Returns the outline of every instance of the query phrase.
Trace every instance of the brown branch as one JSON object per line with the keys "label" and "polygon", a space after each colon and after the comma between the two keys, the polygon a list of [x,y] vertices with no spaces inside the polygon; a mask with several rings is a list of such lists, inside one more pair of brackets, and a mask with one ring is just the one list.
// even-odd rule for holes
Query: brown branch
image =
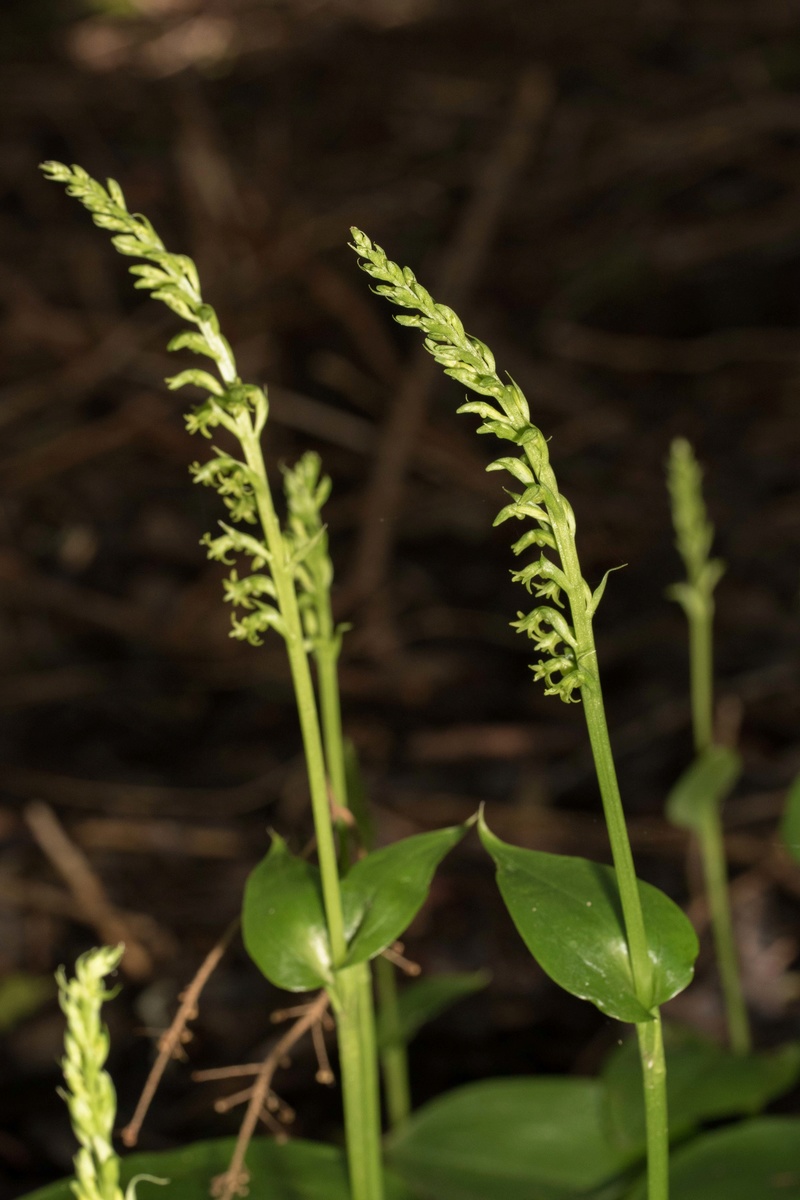
{"label": "brown branch", "polygon": [[25,820],[39,846],[67,885],[77,904],[82,918],[96,930],[100,938],[108,944],[126,943],[121,967],[132,979],[147,979],[153,972],[153,957],[136,936],[129,918],[114,906],[103,884],[84,853],[73,842],[51,808],[40,801],[32,801],[25,809]]}
{"label": "brown branch", "polygon": [[177,1055],[183,1042],[187,1023],[196,1017],[198,1000],[205,985],[221,959],[239,925],[238,916],[228,927],[225,932],[206,957],[189,985],[182,994],[180,1006],[168,1030],[160,1036],[158,1045],[159,1053],[146,1081],[132,1118],[121,1133],[121,1139],[128,1148],[136,1144],[142,1124],[168,1063]]}
{"label": "brown branch", "polygon": [[262,1117],[269,1098],[273,1076],[287,1054],[305,1034],[321,1021],[330,1003],[328,994],[323,991],[309,1004],[305,1007],[305,1011],[275,1045],[265,1059],[252,1086],[237,1097],[243,1100],[249,1094],[249,1100],[228,1170],[214,1181],[211,1193],[220,1200],[232,1200],[235,1195],[246,1195],[249,1176],[245,1163],[246,1152],[258,1122]]}
{"label": "brown branch", "polygon": [[421,974],[422,969],[419,964],[405,957],[404,952],[404,943],[397,941],[392,945],[383,950],[382,956],[408,976],[415,977]]}

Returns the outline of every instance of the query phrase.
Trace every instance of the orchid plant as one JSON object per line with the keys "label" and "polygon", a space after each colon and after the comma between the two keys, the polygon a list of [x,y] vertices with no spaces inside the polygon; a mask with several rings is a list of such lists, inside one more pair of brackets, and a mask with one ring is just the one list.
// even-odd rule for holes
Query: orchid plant
{"label": "orchid plant", "polygon": [[[480,419],[478,432],[502,440],[505,452],[487,467],[513,481],[494,524],[520,522],[514,578],[534,600],[512,622],[534,645],[533,679],[566,704],[582,703],[609,840],[611,865],[509,845],[491,831],[491,813],[375,849],[352,750],[343,737],[337,665],[346,629],[334,623],[330,598],[333,570],[322,511],[331,487],[317,455],[308,453],[283,473],[283,499],[276,498],[262,451],[269,410],[267,389],[244,381],[190,258],[168,251],[146,216],[130,212],[117,182],[99,183],[80,167],[48,162],[42,170],[84,206],[131,264],[136,286],[167,305],[184,324],[168,349],[205,358],[208,367],[187,366],[166,381],[169,389],[195,388],[201,395],[186,417],[188,430],[208,440],[224,430],[227,444],[191,466],[194,481],[218,491],[226,517],[204,540],[209,557],[230,567],[224,594],[233,607],[232,635],[257,647],[267,637],[283,639],[292,676],[315,830],[315,859],[295,853],[277,832],[247,881],[242,902],[242,938],[255,965],[275,986],[309,997],[255,1075],[240,1138],[208,1142],[167,1154],[133,1154],[121,1160],[121,1177],[159,1172],[176,1200],[199,1196],[211,1181],[223,1200],[252,1188],[273,1200],[645,1200],[685,1200],[731,1200],[779,1195],[800,1199],[800,1125],[790,1118],[756,1118],[708,1134],[701,1127],[712,1118],[757,1113],[800,1074],[798,1046],[761,1056],[750,1053],[740,1014],[730,1025],[736,1055],[689,1034],[663,1033],[661,1007],[690,983],[699,942],[677,903],[636,875],[605,714],[592,624],[610,573],[592,588],[580,569],[573,509],[559,487],[546,441],[518,384],[499,375],[490,348],[466,332],[460,319],[359,229],[352,229],[353,248],[379,294],[400,310],[399,323],[422,330],[426,348],[450,377],[476,395],[458,410]],[[398,940],[424,903],[437,866],[474,825],[492,862],[505,906],[530,952],[554,982],[636,1033],[612,1054],[599,1078],[520,1077],[476,1081],[412,1110],[404,1047],[422,1023],[483,981],[480,977],[430,978],[397,987]],[[698,763],[714,751],[710,731],[710,597],[720,572],[708,558],[710,538],[691,458],[679,447],[670,474],[679,544],[689,579],[674,592],[690,616]],[[345,1153],[321,1143],[252,1138],[259,1117],[280,1133],[280,1103],[272,1089],[274,1074],[300,1037],[311,1035],[321,1056],[319,1078],[330,1083],[323,1030],[334,1023],[345,1124]],[[700,830],[719,876],[720,829],[703,766],[689,799],[671,799],[671,818]],[[62,1200],[64,1184],[37,1193],[37,1200]],[[140,1123],[138,1112],[124,1139],[132,1144]],[[683,1140],[670,1167],[670,1138]]]}

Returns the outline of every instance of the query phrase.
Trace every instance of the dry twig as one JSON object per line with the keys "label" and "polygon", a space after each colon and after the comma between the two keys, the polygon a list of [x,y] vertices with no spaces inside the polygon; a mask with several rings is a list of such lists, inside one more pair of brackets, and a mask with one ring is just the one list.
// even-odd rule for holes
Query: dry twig
{"label": "dry twig", "polygon": [[85,855],[69,837],[52,809],[41,801],[33,801],[25,809],[25,819],[36,841],[68,886],[74,897],[84,920],[95,928],[100,939],[111,946],[124,941],[126,950],[120,966],[131,979],[146,979],[153,973],[153,956],[138,939],[129,918],[114,906],[104,886]]}
{"label": "dry twig", "polygon": [[239,925],[238,916],[228,927],[223,935],[208,954],[191,982],[180,997],[180,1006],[168,1030],[161,1035],[158,1042],[158,1055],[146,1082],[131,1120],[122,1131],[121,1138],[125,1145],[130,1147],[136,1144],[142,1124],[168,1063],[176,1056],[187,1039],[186,1024],[197,1016],[197,1005],[202,990],[221,959]]}
{"label": "dry twig", "polygon": [[[289,1052],[305,1034],[321,1024],[330,1003],[327,993],[322,991],[312,1002],[297,1009],[300,1014],[292,1026],[275,1045],[260,1066],[249,1064],[243,1067],[226,1069],[226,1074],[255,1074],[256,1078],[251,1086],[221,1102],[228,1108],[247,1099],[248,1103],[228,1170],[214,1181],[211,1193],[220,1200],[230,1200],[237,1195],[246,1195],[250,1176],[244,1162],[247,1149],[259,1119],[264,1120],[270,1128],[274,1128],[273,1112],[292,1112],[275,1097],[270,1105],[271,1084],[276,1070],[281,1066]],[[195,1079],[219,1078],[219,1072],[197,1072]],[[332,1082],[332,1074],[325,1058],[328,1074],[321,1082]],[[321,1064],[318,1079],[323,1071]]]}

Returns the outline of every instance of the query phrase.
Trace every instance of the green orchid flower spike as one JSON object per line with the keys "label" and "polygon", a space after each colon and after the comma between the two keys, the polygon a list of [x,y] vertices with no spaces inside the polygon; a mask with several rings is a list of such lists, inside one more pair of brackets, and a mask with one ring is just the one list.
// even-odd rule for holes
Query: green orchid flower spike
{"label": "green orchid flower spike", "polygon": [[[119,1159],[111,1142],[116,1115],[116,1095],[112,1081],[105,1067],[109,1049],[109,1034],[101,1019],[101,1010],[104,1002],[116,995],[117,988],[106,990],[103,979],[117,968],[125,946],[94,948],[76,961],[74,978],[68,978],[63,967],[56,973],[60,1004],[66,1018],[65,1054],[61,1063],[67,1088],[61,1094],[67,1103],[74,1133],[81,1146],[74,1158],[75,1176],[71,1188],[77,1200],[124,1200],[119,1184]],[[168,1181],[150,1176],[139,1176],[129,1184],[124,1195],[125,1200],[136,1200],[136,1184],[144,1180],[161,1184]]]}
{"label": "green orchid flower spike", "polygon": [[[546,694],[559,696],[564,702],[578,702],[585,691],[600,690],[591,620],[605,588],[608,572],[594,593],[583,578],[575,545],[575,518],[568,500],[560,493],[543,432],[531,422],[528,402],[515,381],[502,382],[491,351],[480,339],[467,334],[461,321],[449,307],[435,302],[408,267],[403,268],[388,259],[384,251],[359,230],[352,227],[353,247],[359,256],[361,268],[379,282],[374,290],[401,308],[417,311],[395,317],[398,323],[423,330],[426,348],[448,375],[486,399],[467,401],[457,412],[474,414],[482,420],[477,433],[493,435],[518,447],[518,453],[501,457],[490,464],[487,471],[507,471],[523,490],[509,492],[510,500],[495,518],[495,526],[511,520],[535,522],[511,547],[517,557],[532,549],[542,550],[538,557],[511,575],[542,603],[527,613],[519,612],[512,626],[532,639],[535,649],[544,655],[532,667],[535,679],[544,681]],[[565,618],[563,596],[567,597],[572,623]]]}

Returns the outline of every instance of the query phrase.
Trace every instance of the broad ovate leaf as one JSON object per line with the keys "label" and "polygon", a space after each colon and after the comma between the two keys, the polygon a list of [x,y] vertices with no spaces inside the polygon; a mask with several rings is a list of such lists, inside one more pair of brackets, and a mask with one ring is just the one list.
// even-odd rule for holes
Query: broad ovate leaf
{"label": "broad ovate leaf", "polygon": [[272,845],[268,853],[249,875],[245,887],[242,914],[243,940],[248,953],[267,979],[277,986],[292,991],[306,991],[330,984],[333,980],[331,955],[318,868],[291,854],[282,838],[273,833]]}
{"label": "broad ovate leaf", "polygon": [[[800,1200],[800,1119],[770,1116],[737,1123],[699,1137],[673,1152],[670,1162],[670,1195],[677,1200]],[[625,1200],[647,1200],[647,1181],[642,1179]]]}
{"label": "broad ovate leaf", "polygon": [[[793,1042],[761,1054],[736,1054],[694,1031],[666,1024],[664,1030],[670,1134],[673,1139],[685,1137],[706,1121],[760,1113],[769,1102],[792,1088],[800,1075],[800,1043]],[[613,1141],[623,1149],[645,1149],[645,1130],[641,1065],[636,1038],[629,1038],[610,1055],[602,1068],[607,1097],[604,1108],[606,1126]]]}
{"label": "broad ovate leaf", "polygon": [[[336,1147],[298,1139],[281,1145],[268,1138],[256,1138],[248,1146],[246,1163],[251,1175],[250,1196],[265,1196],[272,1200],[351,1200],[344,1153]],[[123,1191],[134,1178],[141,1177],[136,1194],[138,1200],[208,1200],[214,1178],[225,1173],[235,1148],[235,1137],[200,1142],[174,1150],[131,1154],[122,1159],[120,1165],[120,1181]],[[64,1179],[29,1194],[24,1200],[74,1200],[70,1179]],[[412,1200],[411,1193],[397,1176],[387,1171],[385,1200]],[[144,1177],[148,1176],[168,1180],[167,1189],[151,1188]]]}
{"label": "broad ovate leaf", "polygon": [[[277,986],[296,992],[332,985],[334,974],[318,867],[292,855],[281,837],[274,835],[270,851],[252,871],[246,883],[242,914],[243,937],[248,953],[267,978]],[[356,863],[340,883],[347,956],[343,966],[352,966],[377,956],[403,933],[426,900],[434,871],[447,852],[464,836],[469,824],[416,835],[370,853]]]}
{"label": "broad ovate leaf", "polygon": [[701,752],[681,776],[670,791],[666,804],[666,816],[672,824],[683,828],[699,830],[709,812],[719,808],[730,793],[738,780],[742,769],[740,756],[731,747],[712,745]]}
{"label": "broad ovate leaf", "polygon": [[354,865],[342,882],[342,903],[348,952],[346,965],[351,965],[371,959],[388,947],[406,930],[426,899],[435,870],[448,851],[461,840],[469,827],[468,824],[411,836],[367,855]]}
{"label": "broad ovate leaf", "polygon": [[624,1170],[632,1159],[607,1139],[602,1122],[603,1086],[598,1080],[554,1077],[492,1079],[455,1089],[416,1110],[390,1138],[387,1150],[389,1163],[422,1200],[564,1200],[598,1187]]}
{"label": "broad ovate leaf", "polygon": [[511,846],[493,835],[482,819],[479,828],[482,842],[496,864],[498,886],[510,914],[527,947],[544,971],[563,989],[596,1005],[602,1012],[621,1021],[638,1022],[650,1019],[651,1011],[684,989],[692,978],[698,943],[692,926],[679,907],[658,889],[639,880],[638,884],[652,969],[652,993],[644,1002],[636,995],[614,869],[582,858],[555,855]]}

